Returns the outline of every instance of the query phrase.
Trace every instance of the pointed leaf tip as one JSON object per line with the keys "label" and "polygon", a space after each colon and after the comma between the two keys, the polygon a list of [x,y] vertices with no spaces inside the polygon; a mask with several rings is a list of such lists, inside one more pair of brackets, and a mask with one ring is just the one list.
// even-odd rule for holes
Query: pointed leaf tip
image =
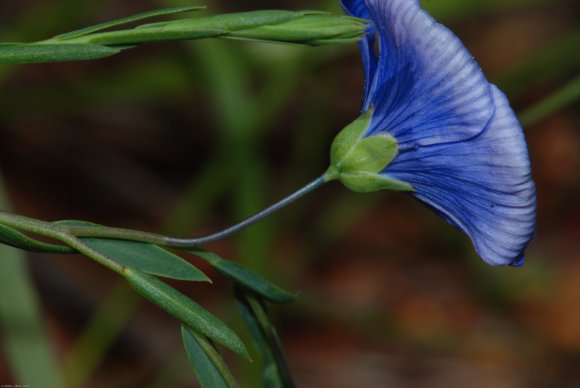
{"label": "pointed leaf tip", "polygon": [[188,359],[197,377],[200,384],[203,388],[240,388],[239,384],[235,379],[216,348],[211,343],[211,342],[201,335],[185,325],[181,325],[181,330],[182,338]]}
{"label": "pointed leaf tip", "polygon": [[154,277],[130,268],[123,268],[123,274],[131,286],[141,295],[165,311],[201,334],[223,345],[244,358],[252,360],[244,344],[234,331],[211,313],[180,292],[158,279]]}
{"label": "pointed leaf tip", "polygon": [[254,292],[270,302],[282,304],[291,302],[296,299],[296,295],[285,290],[273,283],[265,279],[257,273],[234,262],[222,258],[216,254],[199,248],[189,249],[187,251],[204,260],[224,276],[236,283]]}

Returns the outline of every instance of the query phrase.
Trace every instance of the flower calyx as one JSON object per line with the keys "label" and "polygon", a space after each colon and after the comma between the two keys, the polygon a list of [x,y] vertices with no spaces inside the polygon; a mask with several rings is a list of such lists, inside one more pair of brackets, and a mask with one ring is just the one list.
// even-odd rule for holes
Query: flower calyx
{"label": "flower calyx", "polygon": [[340,181],[348,188],[356,192],[371,192],[386,189],[401,191],[413,191],[412,187],[407,183],[390,178],[381,173],[398,154],[398,144],[395,138],[385,132],[369,136],[365,136],[372,120],[373,106],[370,109],[342,130],[333,141],[330,154],[330,166],[324,175],[325,180],[329,181],[336,179]]}

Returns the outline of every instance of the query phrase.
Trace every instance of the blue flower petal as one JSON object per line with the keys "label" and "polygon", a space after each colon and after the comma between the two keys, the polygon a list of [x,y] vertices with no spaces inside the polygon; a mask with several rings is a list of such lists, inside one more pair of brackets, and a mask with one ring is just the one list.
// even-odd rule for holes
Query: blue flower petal
{"label": "blue flower petal", "polygon": [[[364,112],[374,103],[375,111],[372,124],[367,135],[386,132],[395,137],[401,150],[422,146],[466,140],[479,134],[493,116],[493,101],[490,87],[480,68],[456,36],[448,29],[435,21],[421,9],[417,0],[366,0],[367,10],[377,29],[379,37],[379,57],[376,71],[366,70],[372,77],[363,108]],[[347,8],[362,15],[364,10],[360,1],[345,1]],[[363,51],[363,61],[372,62],[373,57],[372,48],[367,48],[367,52]]]}
{"label": "blue flower petal", "polygon": [[369,12],[364,0],[341,0],[340,2],[344,10],[349,14],[353,16],[365,19],[370,19]]}
{"label": "blue flower petal", "polygon": [[[494,265],[523,265],[523,254],[535,231],[536,204],[535,187],[530,175],[530,165],[525,140],[520,126],[505,96],[495,86],[491,85],[495,112],[490,122],[479,135],[467,141],[422,146],[402,151],[382,173],[386,176],[410,183],[416,191],[412,195],[426,203],[449,222],[465,232],[471,239],[479,255],[488,263]],[[445,132],[447,128],[443,127],[439,131]]]}
{"label": "blue flower petal", "polygon": [[[363,62],[364,76],[364,101],[368,100],[372,80],[374,76],[378,63],[378,59],[374,52],[375,38],[376,31],[374,24],[369,24],[367,28],[367,34],[365,39],[363,39],[359,42],[359,46]],[[364,0],[340,0],[341,4],[346,13],[352,16],[364,19],[370,19],[370,14]]]}
{"label": "blue flower petal", "polygon": [[489,84],[478,65],[456,36],[450,30],[434,21],[419,5],[418,0],[341,0],[343,6],[350,15],[372,19],[379,40],[378,55],[374,51],[373,30],[369,29],[369,35],[360,44],[365,73],[365,92],[362,110],[366,112],[370,107],[374,106],[371,122],[365,136],[387,133],[398,141],[398,156],[380,173],[388,178],[408,183],[416,190],[412,194],[470,237],[479,255],[489,264],[518,266],[524,264],[524,251],[535,232],[536,198],[525,140],[520,126],[505,96],[494,86]]}

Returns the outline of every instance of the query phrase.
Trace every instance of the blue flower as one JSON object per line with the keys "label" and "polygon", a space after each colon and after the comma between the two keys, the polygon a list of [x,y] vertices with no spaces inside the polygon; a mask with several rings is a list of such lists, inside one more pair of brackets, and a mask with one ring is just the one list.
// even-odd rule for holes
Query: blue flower
{"label": "blue flower", "polygon": [[[448,29],[435,21],[421,8],[417,0],[341,0],[343,7],[351,15],[372,20],[366,38],[360,44],[365,76],[362,112],[366,112],[361,139],[391,139],[392,153],[374,175],[409,189],[409,193],[429,206],[450,223],[468,235],[481,258],[491,265],[521,265],[524,261],[524,250],[532,239],[535,229],[536,207],[535,186],[531,177],[529,158],[523,132],[504,94],[487,81],[480,68],[458,38]],[[355,159],[359,161],[366,158],[359,155]]]}

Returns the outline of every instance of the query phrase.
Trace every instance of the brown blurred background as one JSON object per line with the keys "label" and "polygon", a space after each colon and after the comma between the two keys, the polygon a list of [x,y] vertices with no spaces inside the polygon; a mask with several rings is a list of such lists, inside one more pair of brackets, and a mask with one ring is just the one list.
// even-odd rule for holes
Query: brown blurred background
{"label": "brown blurred background", "polygon": [[[467,238],[415,201],[402,194],[352,194],[338,184],[330,184],[240,235],[211,246],[216,252],[243,263],[300,295],[296,303],[272,310],[298,387],[324,388],[388,387],[580,387],[580,115],[578,102],[563,103],[558,91],[577,95],[580,60],[579,2],[562,0],[506,1],[428,0],[423,5],[457,33],[476,58],[490,79],[506,92],[525,125],[538,192],[538,231],[523,268],[490,268],[477,258]],[[149,45],[106,59],[90,62],[0,67],[0,166],[7,195],[15,212],[40,219],[84,219],[103,224],[192,236],[221,229],[300,187],[325,169],[332,136],[357,116],[362,90],[361,65],[356,46],[308,48],[213,40]],[[43,319],[59,363],[70,368],[72,351],[87,353],[94,364],[83,387],[182,387],[195,385],[181,345],[177,323],[126,289],[118,277],[84,257],[28,254],[29,264],[40,300]],[[26,0],[0,3],[0,41],[32,41],[83,26],[163,6],[186,4],[178,1]],[[216,280],[214,285],[173,283],[243,333],[231,296],[230,285],[201,263],[195,262]],[[221,1],[208,2],[209,13],[270,8],[340,10],[335,1]],[[227,355],[245,387],[259,386],[256,367]],[[119,323],[90,338],[87,350],[79,351],[79,338],[96,318]],[[0,355],[0,383],[17,383],[6,358]]]}

